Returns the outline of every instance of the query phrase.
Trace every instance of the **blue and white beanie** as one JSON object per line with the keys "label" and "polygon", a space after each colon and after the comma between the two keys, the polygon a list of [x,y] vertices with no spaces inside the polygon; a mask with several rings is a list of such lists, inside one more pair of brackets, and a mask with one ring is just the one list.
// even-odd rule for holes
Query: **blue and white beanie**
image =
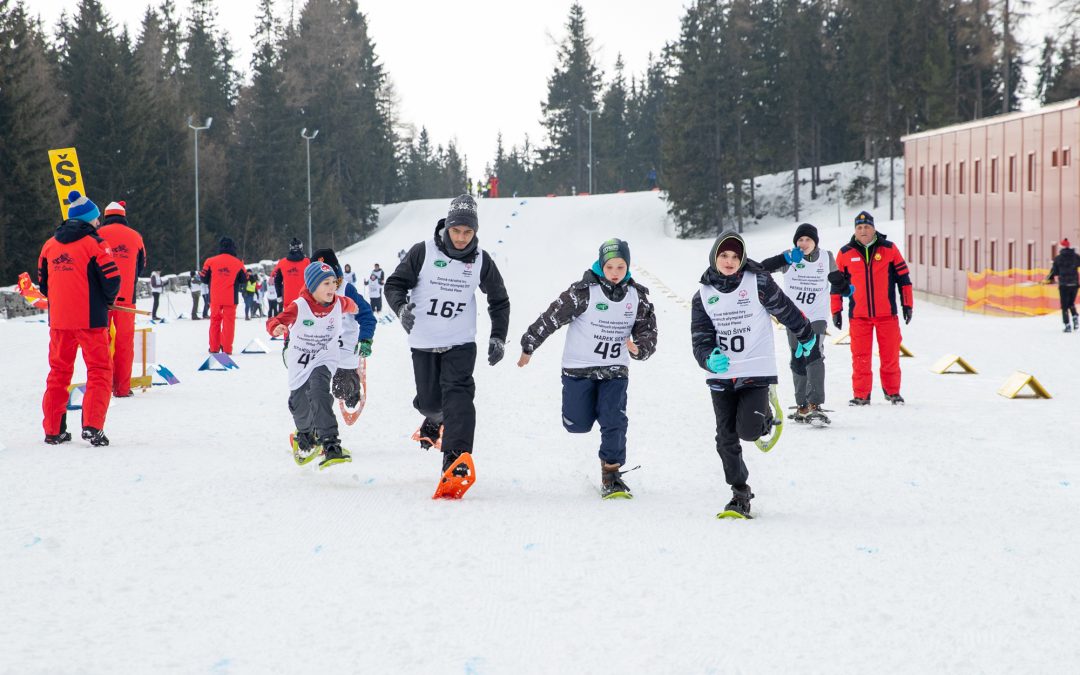
{"label": "blue and white beanie", "polygon": [[68,214],[68,219],[75,219],[90,223],[100,217],[100,210],[93,202],[76,190],[73,190],[68,193],[67,201],[69,205]]}
{"label": "blue and white beanie", "polygon": [[336,278],[336,275],[332,267],[328,263],[316,261],[309,264],[306,268],[304,274],[305,285],[309,292],[313,292],[322,282],[326,278]]}

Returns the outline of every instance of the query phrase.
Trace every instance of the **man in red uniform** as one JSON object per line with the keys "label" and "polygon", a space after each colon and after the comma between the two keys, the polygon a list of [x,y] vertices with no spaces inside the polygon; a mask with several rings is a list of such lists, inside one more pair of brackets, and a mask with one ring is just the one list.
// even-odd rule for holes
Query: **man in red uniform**
{"label": "man in red uniform", "polygon": [[299,239],[293,238],[290,242],[288,254],[276,263],[271,274],[280,303],[280,307],[287,308],[297,298],[304,287],[304,272],[310,261],[303,253],[303,244]]}
{"label": "man in red uniform", "polygon": [[[137,280],[146,266],[147,258],[144,243],[140,234],[129,226],[126,219],[126,201],[111,202],[105,209],[102,223],[97,235],[105,240],[119,269],[121,277],[121,287],[114,304],[119,307],[135,308]],[[112,363],[113,374],[112,391],[115,397],[133,397],[130,384],[134,352],[134,336],[135,316],[133,312],[109,310],[109,322],[114,332],[114,349]]]}
{"label": "man in red uniform", "polygon": [[120,292],[121,277],[120,272],[105,242],[95,231],[100,216],[99,207],[76,190],[68,194],[69,215],[42,248],[38,264],[38,276],[41,292],[48,297],[50,337],[49,362],[50,368],[43,400],[45,442],[53,445],[72,440],[66,428],[67,389],[71,382],[77,350],[81,347],[87,372],[87,383],[82,409],[82,437],[96,447],[110,444],[103,430],[110,399],[112,371],[109,354],[108,309]]}
{"label": "man in red uniform", "polygon": [[901,290],[901,309],[906,325],[912,318],[913,296],[908,267],[897,246],[875,230],[873,215],[863,210],[856,216],[854,236],[836,255],[837,269],[829,274],[833,322],[838,330],[842,327],[843,297],[849,297],[850,338],[852,358],[852,377],[854,398],[848,403],[854,406],[869,405],[872,386],[872,355],[873,335],[877,334],[880,364],[880,382],[886,399],[896,405],[905,403],[900,393],[901,375],[899,356],[901,340],[896,299],[896,286]]}
{"label": "man in red uniform", "polygon": [[219,254],[207,259],[204,264],[201,275],[204,282],[209,285],[211,310],[209,334],[209,353],[221,351],[227,354],[232,354],[238,296],[242,284],[246,283],[246,271],[243,261],[238,257],[233,239],[222,237],[219,243]]}

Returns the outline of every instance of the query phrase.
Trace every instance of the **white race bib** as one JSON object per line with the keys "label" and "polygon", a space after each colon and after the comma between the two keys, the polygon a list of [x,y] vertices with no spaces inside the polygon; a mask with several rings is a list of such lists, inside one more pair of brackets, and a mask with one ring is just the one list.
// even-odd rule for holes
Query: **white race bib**
{"label": "white race bib", "polygon": [[772,324],[768,312],[759,300],[756,274],[744,272],[739,288],[729,293],[722,293],[710,285],[703,285],[699,291],[703,307],[712,321],[717,334],[716,345],[728,355],[730,362],[728,371],[720,374],[708,374],[707,379],[724,379],[777,376]]}
{"label": "white race bib", "polygon": [[829,317],[829,283],[827,278],[829,273],[828,252],[819,249],[818,261],[814,262],[803,261],[795,264],[789,265],[787,271],[783,273],[786,294],[803,312],[810,321],[827,321]]}
{"label": "white race bib", "polygon": [[424,243],[426,247],[424,260],[416,286],[410,293],[410,301],[416,305],[414,309],[415,323],[408,340],[409,346],[415,349],[433,349],[446,348],[475,341],[477,320],[475,292],[479,286],[483,261],[483,253],[479,248],[474,263],[467,263],[449,258],[439,250],[431,238]]}
{"label": "white race bib", "polygon": [[639,296],[635,287],[629,287],[623,300],[618,303],[607,298],[598,284],[592,284],[590,288],[589,305],[585,312],[573,320],[569,326],[562,359],[562,368],[584,368],[617,365],[629,365],[630,359],[625,343],[631,334],[638,310]]}
{"label": "white race bib", "polygon": [[289,374],[289,390],[296,390],[305,384],[314,368],[325,364],[333,375],[338,361],[343,322],[343,317],[340,302],[335,302],[334,308],[324,317],[315,316],[308,304],[303,298],[298,298],[293,302],[297,307],[297,319],[289,330],[289,341],[286,358]]}

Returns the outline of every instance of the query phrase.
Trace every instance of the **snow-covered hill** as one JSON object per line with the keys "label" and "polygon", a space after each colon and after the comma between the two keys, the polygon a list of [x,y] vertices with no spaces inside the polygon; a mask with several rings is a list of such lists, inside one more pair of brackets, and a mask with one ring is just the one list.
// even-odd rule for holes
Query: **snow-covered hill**
{"label": "snow-covered hill", "polygon": [[[1080,656],[1080,593],[1075,580],[1080,547],[1080,457],[1076,451],[1080,337],[1060,334],[1058,318],[1010,319],[967,315],[920,302],[903,338],[916,357],[903,360],[905,405],[851,409],[848,348],[827,344],[827,407],[835,409],[832,429],[788,428],[771,454],[747,449],[756,520],[734,523],[713,518],[730,496],[713,442],[714,422],[703,375],[690,355],[688,302],[706,265],[710,241],[675,240],[666,234],[666,206],[655,192],[590,197],[482,200],[479,236],[505,275],[512,302],[511,347],[501,365],[477,367],[477,485],[459,504],[431,501],[440,459],[408,441],[420,418],[412,409],[413,377],[404,334],[396,324],[379,327],[369,373],[371,400],[356,426],[341,429],[354,463],[323,472],[295,467],[289,456],[285,374],[277,354],[237,356],[240,371],[202,374],[207,324],[177,319],[157,328],[159,357],[183,382],[112,403],[107,429],[114,445],[99,450],[79,441],[57,448],[41,444],[40,401],[46,370],[47,326],[31,321],[0,321],[4,382],[0,405],[4,434],[0,465],[0,672],[344,673],[671,672],[1067,672]],[[644,467],[626,477],[638,498],[629,502],[601,502],[596,494],[598,434],[571,437],[560,427],[559,336],[544,346],[526,369],[515,368],[517,339],[527,324],[594,260],[600,242],[615,235],[631,242],[634,275],[652,290],[661,333],[656,356],[631,367],[629,461]],[[391,271],[398,251],[429,235],[448,202],[432,200],[398,206],[374,236],[340,254],[361,275],[376,261]],[[790,246],[793,223],[775,218],[747,230],[750,255],[761,258]],[[1056,398],[1048,401],[1009,401],[994,392],[1015,368],[1035,373]],[[826,247],[835,249],[850,237],[848,208],[837,228],[834,203],[809,211]],[[980,375],[933,376],[928,366],[947,351],[964,355]],[[260,322],[239,320],[237,345],[265,335]],[[902,224],[879,219],[879,229],[902,242]],[[781,400],[791,405],[791,381],[781,367]],[[173,296],[173,310],[185,311],[187,297]],[[786,345],[777,339],[777,359],[787,364]]]}

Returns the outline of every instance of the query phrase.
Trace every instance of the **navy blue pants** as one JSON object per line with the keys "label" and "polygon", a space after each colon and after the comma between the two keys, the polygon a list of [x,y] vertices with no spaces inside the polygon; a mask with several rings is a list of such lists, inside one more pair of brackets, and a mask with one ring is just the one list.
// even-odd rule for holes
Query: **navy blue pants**
{"label": "navy blue pants", "polygon": [[607,463],[625,464],[628,419],[626,414],[628,379],[624,378],[598,381],[585,378],[574,378],[563,375],[562,407],[563,425],[571,433],[587,433],[591,431],[595,422],[599,422],[601,434],[600,459]]}

